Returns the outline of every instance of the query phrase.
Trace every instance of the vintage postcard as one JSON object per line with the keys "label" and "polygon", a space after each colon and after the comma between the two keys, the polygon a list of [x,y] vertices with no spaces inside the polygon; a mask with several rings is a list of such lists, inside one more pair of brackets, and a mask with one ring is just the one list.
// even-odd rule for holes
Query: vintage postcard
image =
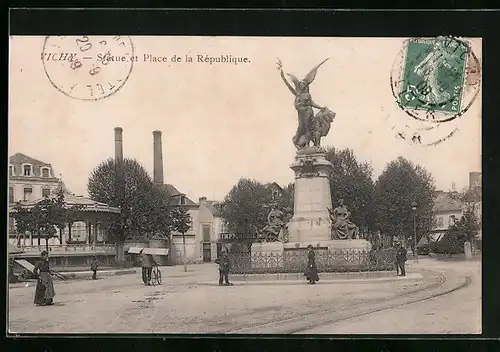
{"label": "vintage postcard", "polygon": [[59,333],[377,334],[481,334],[481,82],[482,38],[434,37],[421,38],[112,36],[10,36],[9,75],[8,330],[10,334]]}

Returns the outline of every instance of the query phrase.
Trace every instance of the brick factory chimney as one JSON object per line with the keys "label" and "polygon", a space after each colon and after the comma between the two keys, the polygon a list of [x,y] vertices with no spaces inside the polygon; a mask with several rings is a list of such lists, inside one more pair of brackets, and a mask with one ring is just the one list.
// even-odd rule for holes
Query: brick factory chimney
{"label": "brick factory chimney", "polygon": [[123,161],[123,143],[122,134],[123,130],[121,127],[117,127],[114,129],[115,133],[115,161]]}
{"label": "brick factory chimney", "polygon": [[163,169],[162,147],[161,136],[161,131],[155,130],[157,131],[153,131],[154,143],[153,142],[154,152],[154,161],[153,180],[155,184],[164,184]]}

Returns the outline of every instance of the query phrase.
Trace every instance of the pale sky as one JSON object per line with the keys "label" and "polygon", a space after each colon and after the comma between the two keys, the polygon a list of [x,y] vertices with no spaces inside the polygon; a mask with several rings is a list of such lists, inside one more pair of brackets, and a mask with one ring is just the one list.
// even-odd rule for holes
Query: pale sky
{"label": "pale sky", "polygon": [[[433,174],[438,189],[449,190],[454,181],[458,190],[467,185],[469,171],[481,171],[481,95],[477,98],[469,111],[454,123],[460,131],[445,142],[433,147],[414,146],[395,137],[394,123],[405,124],[412,119],[397,106],[390,87],[391,69],[405,38],[283,38],[189,37],[131,37],[139,61],[134,63],[129,78],[118,92],[99,101],[85,101],[70,98],[55,88],[47,78],[40,58],[44,37],[11,37],[10,45],[9,155],[19,152],[51,164],[70,189],[77,195],[87,195],[86,182],[92,170],[103,160],[114,156],[114,127],[123,127],[124,157],[138,159],[152,176],[153,160],[153,130],[162,130],[164,179],[196,201],[200,196],[221,200],[241,176],[264,182],[275,181],[283,185],[293,181],[293,171],[289,168],[296,151],[291,140],[297,127],[297,113],[293,106],[294,98],[280,78],[276,63],[278,56],[282,61],[284,70],[302,78],[317,64],[327,58],[310,87],[313,100],[321,106],[327,106],[337,114],[328,136],[322,140],[322,145],[353,149],[358,160],[371,162],[377,176],[388,162],[401,155],[422,165]],[[143,61],[143,55],[168,56],[203,55],[228,55],[246,57],[251,61],[247,64],[167,63],[149,63]],[[472,39],[473,50],[481,61],[481,39]],[[69,69],[64,68],[56,79],[75,80]]]}

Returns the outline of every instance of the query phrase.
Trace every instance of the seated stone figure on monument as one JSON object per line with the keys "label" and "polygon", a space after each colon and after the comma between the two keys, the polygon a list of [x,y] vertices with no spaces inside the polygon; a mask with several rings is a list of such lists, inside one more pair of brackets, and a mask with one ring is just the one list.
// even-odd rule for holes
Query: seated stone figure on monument
{"label": "seated stone figure on monument", "polygon": [[262,232],[259,237],[262,240],[266,242],[274,242],[280,240],[280,234],[285,229],[286,223],[284,220],[284,214],[281,210],[277,209],[276,203],[271,205],[272,207],[267,219],[269,223],[262,230]]}
{"label": "seated stone figure on monument", "polygon": [[[287,74],[293,83],[294,87],[287,80],[283,71],[280,59],[277,64],[280,71],[281,77],[287,87],[295,97],[294,106],[298,114],[298,127],[293,140],[295,147],[299,150],[309,147],[310,142],[313,142],[315,148],[320,148],[320,139],[328,134],[332,122],[335,116],[334,112],[325,107],[320,106],[313,101],[309,90],[309,86],[315,78],[318,68],[329,59],[326,59],[310,71],[303,80],[299,80],[292,74]],[[315,116],[313,108],[321,110]]]}
{"label": "seated stone figure on monument", "polygon": [[357,239],[359,231],[357,226],[349,220],[351,214],[343,203],[343,199],[339,199],[339,204],[334,210],[328,209],[332,225],[332,239]]}

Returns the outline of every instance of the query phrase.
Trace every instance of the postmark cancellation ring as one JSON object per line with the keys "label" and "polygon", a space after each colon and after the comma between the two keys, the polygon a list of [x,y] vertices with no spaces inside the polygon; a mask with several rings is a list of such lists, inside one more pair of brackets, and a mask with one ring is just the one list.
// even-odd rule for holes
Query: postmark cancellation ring
{"label": "postmark cancellation ring", "polygon": [[132,71],[134,63],[134,48],[131,38],[127,36],[47,36],[44,41],[41,58],[46,76],[54,87],[67,96],[71,98],[87,101],[95,101],[109,97],[119,91],[126,83]]}

